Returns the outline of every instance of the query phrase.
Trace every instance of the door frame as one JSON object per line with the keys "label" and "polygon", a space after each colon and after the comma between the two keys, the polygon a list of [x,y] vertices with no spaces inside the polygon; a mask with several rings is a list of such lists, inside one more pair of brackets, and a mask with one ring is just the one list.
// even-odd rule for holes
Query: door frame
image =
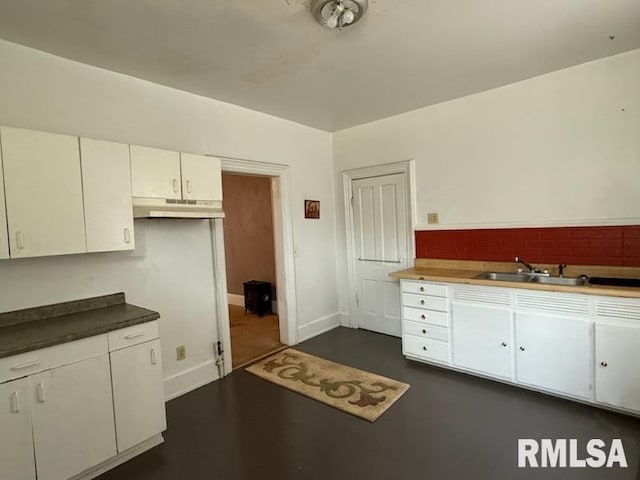
{"label": "door frame", "polygon": [[398,174],[404,174],[405,198],[405,205],[407,217],[407,260],[415,258],[415,245],[414,228],[416,224],[415,213],[415,160],[409,160],[342,171],[346,232],[346,251],[348,284],[349,328],[359,328],[358,308],[356,298],[358,290],[357,279],[357,264],[355,240],[353,206],[352,202],[353,192],[353,181],[367,178]]}
{"label": "door frame", "polygon": [[[222,172],[271,177],[271,188],[277,293],[277,304],[279,320],[280,341],[287,345],[297,345],[298,339],[297,299],[296,293],[293,224],[291,205],[291,183],[290,166],[256,161],[221,157],[221,168]],[[214,268],[214,280],[216,299],[219,337],[225,353],[224,370],[225,375],[232,372],[231,338],[230,331],[224,238],[224,222],[222,217],[211,221],[211,231]]]}

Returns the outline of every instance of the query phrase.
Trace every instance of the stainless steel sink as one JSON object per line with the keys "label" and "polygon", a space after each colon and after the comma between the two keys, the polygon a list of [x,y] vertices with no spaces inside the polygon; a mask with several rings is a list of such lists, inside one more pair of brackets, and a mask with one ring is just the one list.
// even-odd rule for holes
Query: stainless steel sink
{"label": "stainless steel sink", "polygon": [[484,272],[474,278],[485,279],[498,281],[524,283],[531,283],[566,286],[583,286],[588,283],[588,279],[578,278],[557,277],[538,275],[531,275],[524,273]]}
{"label": "stainless steel sink", "polygon": [[519,282],[523,283],[530,282],[532,277],[526,275],[515,273],[489,272],[484,272],[474,278],[485,279],[500,281]]}
{"label": "stainless steel sink", "polygon": [[533,277],[531,281],[533,283],[546,284],[551,285],[574,286],[583,286],[587,284],[589,280],[582,278],[576,278],[554,277]]}

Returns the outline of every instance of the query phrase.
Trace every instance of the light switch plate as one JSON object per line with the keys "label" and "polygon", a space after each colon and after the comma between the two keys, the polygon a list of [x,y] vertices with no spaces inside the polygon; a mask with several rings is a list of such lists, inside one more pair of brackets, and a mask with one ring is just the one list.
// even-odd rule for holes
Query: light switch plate
{"label": "light switch plate", "polygon": [[427,216],[427,220],[428,224],[438,224],[439,222],[439,217],[438,213],[434,213],[428,213]]}

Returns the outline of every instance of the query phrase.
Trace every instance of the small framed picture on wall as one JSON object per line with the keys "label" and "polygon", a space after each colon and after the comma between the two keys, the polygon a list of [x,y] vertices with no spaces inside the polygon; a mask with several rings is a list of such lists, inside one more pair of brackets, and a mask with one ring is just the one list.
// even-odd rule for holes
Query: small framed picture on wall
{"label": "small framed picture on wall", "polygon": [[310,219],[320,219],[320,201],[316,200],[305,200],[305,218]]}

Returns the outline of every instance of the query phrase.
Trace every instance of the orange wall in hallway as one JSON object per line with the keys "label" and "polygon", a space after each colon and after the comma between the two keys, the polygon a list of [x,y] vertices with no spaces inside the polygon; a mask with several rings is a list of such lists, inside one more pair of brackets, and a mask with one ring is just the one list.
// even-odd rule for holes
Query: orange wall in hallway
{"label": "orange wall in hallway", "polygon": [[266,281],[275,285],[275,265],[271,195],[271,180],[267,177],[249,176],[223,173],[223,204],[225,213],[224,228],[228,293],[243,295],[243,283],[252,280]]}

